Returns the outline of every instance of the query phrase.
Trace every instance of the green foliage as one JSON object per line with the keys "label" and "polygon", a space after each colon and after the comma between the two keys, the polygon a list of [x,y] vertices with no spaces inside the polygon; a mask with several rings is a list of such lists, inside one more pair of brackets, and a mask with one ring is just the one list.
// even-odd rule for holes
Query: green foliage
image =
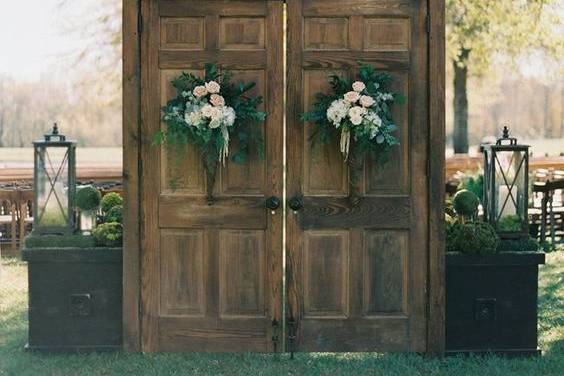
{"label": "green foliage", "polygon": [[496,254],[498,250],[499,238],[493,227],[486,223],[482,222],[470,222],[462,223],[458,222],[452,225],[447,225],[446,242],[446,248],[447,252],[459,252],[469,254],[478,254],[484,256]]}
{"label": "green foliage", "polygon": [[112,222],[123,223],[123,206],[121,205],[117,205],[113,207],[107,212],[106,213],[104,217],[104,222],[108,223]]}
{"label": "green foliage", "polygon": [[480,202],[477,196],[473,193],[467,190],[459,190],[455,195],[453,199],[453,205],[455,212],[459,215],[463,217],[473,217],[477,213],[478,207]]}
{"label": "green foliage", "polygon": [[556,30],[561,30],[562,22],[562,12],[558,11],[559,0],[525,0],[521,1],[507,0],[486,1],[482,0],[446,0],[446,18],[447,54],[449,59],[460,66],[470,66],[472,71],[477,74],[485,73],[492,65],[492,59],[497,53],[512,57],[518,57],[525,49],[532,48],[541,49],[557,59],[559,59],[563,50],[563,35]]}
{"label": "green foliage", "polygon": [[91,186],[87,186],[77,191],[76,198],[76,203],[77,207],[83,211],[88,211],[93,210],[99,207],[101,200],[101,195],[99,191],[95,188]]}
{"label": "green foliage", "polygon": [[523,226],[521,218],[517,215],[507,215],[501,218],[500,218],[497,224],[498,230],[503,231],[514,232],[518,232],[522,230],[522,226]]}
{"label": "green foliage", "polygon": [[498,248],[498,252],[537,252],[539,249],[539,244],[534,238],[529,237],[526,239],[504,239],[500,241]]}
{"label": "green foliage", "polygon": [[104,213],[108,213],[113,207],[118,206],[122,206],[123,204],[123,199],[119,193],[114,192],[110,192],[103,197],[101,201],[101,208],[103,212]]}
{"label": "green foliage", "polygon": [[[215,64],[205,64],[205,77],[201,78],[190,73],[183,73],[171,82],[177,92],[177,96],[168,102],[166,106],[162,108],[164,121],[167,125],[166,129],[157,133],[154,138],[154,144],[159,145],[165,144],[171,152],[178,151],[177,146],[193,145],[202,156],[208,174],[215,174],[218,162],[222,157],[222,152],[230,139],[236,138],[238,148],[231,158],[235,163],[244,164],[253,149],[261,159],[264,154],[264,144],[261,124],[266,118],[266,113],[257,110],[263,101],[262,97],[251,97],[248,92],[255,87],[256,83],[232,82],[233,74],[229,71],[219,72]],[[201,113],[201,109],[212,99],[207,95],[196,98],[193,93],[196,87],[201,86],[212,81],[218,82],[221,86],[220,93],[225,101],[225,108],[230,107],[235,111],[234,123],[229,127],[222,122],[220,126],[212,127],[210,119],[202,118],[194,124],[188,124],[185,116],[194,113]],[[226,131],[229,137],[226,139]]]}
{"label": "green foliage", "polygon": [[462,177],[458,186],[458,190],[467,190],[475,194],[481,202],[483,199],[484,176],[482,170],[475,172],[469,171],[465,173]]}
{"label": "green foliage", "polygon": [[30,235],[25,238],[25,246],[27,249],[36,248],[91,248],[96,246],[93,236],[84,235]]}
{"label": "green foliage", "polygon": [[93,229],[92,234],[98,246],[113,247],[121,247],[123,240],[123,228],[121,224],[114,222],[104,223],[100,225]]}
{"label": "green foliage", "polygon": [[[342,100],[347,92],[351,92],[354,81],[337,75],[330,75],[329,80],[331,88],[331,93],[317,93],[315,102],[309,112],[302,114],[302,121],[312,123],[314,127],[310,137],[312,144],[317,142],[328,143],[335,139],[340,137],[343,131],[351,131],[351,147],[354,151],[355,157],[360,160],[368,153],[377,163],[384,163],[393,147],[400,143],[396,135],[397,127],[392,118],[392,107],[393,103],[400,104],[404,102],[404,97],[400,94],[392,93],[390,89],[392,78],[388,73],[377,72],[374,66],[359,62],[359,74],[358,79],[367,86],[360,94],[373,97],[377,101],[369,110],[374,112],[381,120],[381,124],[377,129],[377,133],[372,129],[368,121],[364,120],[361,126],[354,126],[349,117],[345,117],[340,123],[338,127],[328,118],[328,110],[335,101]],[[379,99],[382,95],[390,94],[390,100]]]}

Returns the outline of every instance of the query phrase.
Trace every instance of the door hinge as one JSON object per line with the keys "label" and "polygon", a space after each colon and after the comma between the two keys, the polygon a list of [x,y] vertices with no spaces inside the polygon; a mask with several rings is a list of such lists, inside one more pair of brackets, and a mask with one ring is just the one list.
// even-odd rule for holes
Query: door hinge
{"label": "door hinge", "polygon": [[272,338],[273,348],[273,352],[276,353],[278,352],[278,348],[280,329],[280,325],[279,323],[275,318],[272,322]]}
{"label": "door hinge", "polygon": [[143,16],[140,10],[138,13],[137,28],[138,34],[141,34],[143,31]]}
{"label": "door hinge", "polygon": [[430,34],[431,30],[431,21],[430,14],[427,14],[425,18],[425,25],[427,34]]}
{"label": "door hinge", "polygon": [[296,327],[296,320],[292,317],[291,317],[287,319],[287,336],[288,350],[290,353],[290,358],[292,359],[294,358],[295,344],[297,328]]}

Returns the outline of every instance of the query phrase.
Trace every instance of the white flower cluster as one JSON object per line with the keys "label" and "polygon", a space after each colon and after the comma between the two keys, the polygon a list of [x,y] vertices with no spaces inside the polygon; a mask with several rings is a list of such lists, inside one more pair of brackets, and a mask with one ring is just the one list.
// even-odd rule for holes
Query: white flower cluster
{"label": "white flower cluster", "polygon": [[386,101],[393,100],[393,95],[389,93],[384,93],[378,92],[375,97],[370,96],[366,91],[366,84],[360,81],[357,81],[352,84],[352,90],[344,94],[342,99],[338,99],[332,102],[327,111],[327,119],[333,123],[336,128],[341,128],[346,120],[350,123],[348,128],[360,126],[366,127],[371,139],[377,136],[379,130],[382,125],[382,120],[378,114],[380,104]]}
{"label": "white flower cluster", "polygon": [[233,108],[226,105],[225,100],[220,94],[221,85],[214,81],[209,81],[203,85],[195,87],[192,93],[183,92],[183,96],[187,98],[186,109],[184,115],[184,120],[188,125],[198,127],[206,125],[213,129],[223,126],[229,127],[233,126],[236,118],[236,114]]}

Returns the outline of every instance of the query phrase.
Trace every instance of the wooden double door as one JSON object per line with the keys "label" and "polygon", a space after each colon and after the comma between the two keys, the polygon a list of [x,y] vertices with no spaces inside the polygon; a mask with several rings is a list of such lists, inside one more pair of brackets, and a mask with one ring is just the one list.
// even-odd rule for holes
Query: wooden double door
{"label": "wooden double door", "polygon": [[[140,151],[141,265],[141,350],[146,351],[418,351],[426,351],[426,329],[428,242],[428,187],[427,167],[429,142],[426,1],[386,0],[287,0],[287,4],[271,0],[228,1],[142,0],[143,29],[141,33],[141,147]],[[263,96],[267,120],[264,124],[265,158],[251,158],[244,166],[229,162],[220,171],[214,187],[216,202],[209,206],[205,198],[206,181],[200,159],[193,150],[186,149],[180,167],[166,151],[152,146],[151,138],[162,127],[160,107],[175,94],[169,82],[183,71],[202,73],[206,62],[216,62],[223,69],[232,69],[235,79],[257,82],[255,94]],[[332,73],[353,75],[359,59],[393,75],[396,90],[407,95],[407,102],[393,110],[402,142],[384,167],[376,167],[367,160],[361,182],[362,200],[355,206],[348,199],[348,172],[336,145],[312,146],[308,140],[310,127],[298,120],[301,112],[309,110],[316,92],[327,89],[327,76]],[[265,207],[269,197],[279,197],[283,204],[275,211]],[[287,25],[287,43],[282,36]]]}

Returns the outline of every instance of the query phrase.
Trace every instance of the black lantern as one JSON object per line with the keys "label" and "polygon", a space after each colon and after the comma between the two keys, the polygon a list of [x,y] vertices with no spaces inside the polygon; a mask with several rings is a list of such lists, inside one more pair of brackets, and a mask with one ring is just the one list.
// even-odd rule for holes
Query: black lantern
{"label": "black lantern", "polygon": [[516,138],[509,137],[509,129],[504,126],[502,138],[499,138],[495,144],[486,144],[482,145],[484,156],[484,198],[483,202],[485,219],[495,228],[501,238],[520,238],[528,236],[528,181],[529,159],[529,145],[519,145]]}
{"label": "black lantern", "polygon": [[75,200],[76,182],[75,163],[76,141],[67,141],[65,136],[60,134],[56,122],[51,134],[45,135],[43,140],[33,141],[34,150],[34,234],[72,234],[75,230]]}

